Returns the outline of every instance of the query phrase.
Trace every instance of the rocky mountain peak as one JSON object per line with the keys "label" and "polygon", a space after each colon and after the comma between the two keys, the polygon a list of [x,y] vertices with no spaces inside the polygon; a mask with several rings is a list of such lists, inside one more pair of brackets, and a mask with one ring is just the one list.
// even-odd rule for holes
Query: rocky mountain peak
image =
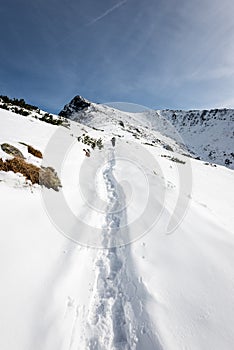
{"label": "rocky mountain peak", "polygon": [[67,103],[64,107],[60,112],[59,115],[63,117],[70,118],[75,113],[80,112],[87,109],[91,104],[90,102],[81,96],[80,95],[76,95],[68,104]]}

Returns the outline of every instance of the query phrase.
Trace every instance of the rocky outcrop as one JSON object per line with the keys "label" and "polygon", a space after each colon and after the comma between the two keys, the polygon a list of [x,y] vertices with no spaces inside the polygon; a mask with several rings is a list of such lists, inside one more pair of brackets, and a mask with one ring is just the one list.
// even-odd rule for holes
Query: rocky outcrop
{"label": "rocky outcrop", "polygon": [[75,96],[68,104],[67,103],[59,114],[59,116],[61,116],[67,118],[72,119],[72,115],[76,114],[85,110],[89,107],[90,107],[91,103],[89,101],[78,95],[79,96]]}

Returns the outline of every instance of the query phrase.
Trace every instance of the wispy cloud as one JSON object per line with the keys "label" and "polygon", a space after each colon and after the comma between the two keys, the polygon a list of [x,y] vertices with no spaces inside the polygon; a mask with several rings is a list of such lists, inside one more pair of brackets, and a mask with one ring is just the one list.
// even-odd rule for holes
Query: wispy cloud
{"label": "wispy cloud", "polygon": [[234,66],[232,67],[224,66],[224,65],[221,67],[211,67],[210,69],[206,67],[204,68],[206,69],[194,71],[187,79],[189,80],[196,81],[201,81],[210,80],[221,79],[231,77],[234,75]]}
{"label": "wispy cloud", "polygon": [[108,9],[103,13],[99,16],[95,18],[86,25],[88,26],[92,25],[102,19],[115,10],[126,3],[127,1],[128,0],[124,0],[120,2],[119,2],[112,7]]}
{"label": "wispy cloud", "polygon": [[234,98],[230,97],[229,99],[224,99],[217,103],[212,105],[212,108],[227,108],[234,109]]}

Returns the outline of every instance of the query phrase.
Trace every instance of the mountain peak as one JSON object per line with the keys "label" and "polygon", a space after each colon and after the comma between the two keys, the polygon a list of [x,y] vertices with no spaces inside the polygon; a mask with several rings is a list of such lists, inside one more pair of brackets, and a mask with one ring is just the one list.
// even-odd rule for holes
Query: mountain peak
{"label": "mountain peak", "polygon": [[88,100],[79,95],[77,95],[67,104],[64,107],[60,112],[59,115],[63,117],[69,118],[75,113],[80,112],[87,109],[91,104]]}

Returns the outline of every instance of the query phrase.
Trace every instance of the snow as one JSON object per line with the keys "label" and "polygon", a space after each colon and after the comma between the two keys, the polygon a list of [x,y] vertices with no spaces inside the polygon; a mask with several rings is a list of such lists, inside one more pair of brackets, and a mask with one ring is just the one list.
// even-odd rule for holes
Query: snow
{"label": "snow", "polygon": [[[146,108],[144,112],[138,113],[133,113],[116,110],[110,107],[89,102],[90,106],[81,110],[79,108],[79,103],[76,107],[75,99],[64,107],[62,113],[72,120],[79,121],[87,125],[106,129],[108,123],[108,130],[111,123],[114,134],[122,135],[122,128],[120,128],[119,123],[124,121],[125,126],[124,130],[134,134],[137,138],[140,134],[152,143],[159,138],[166,143],[167,139],[161,137],[158,131],[165,136],[173,137],[178,143],[184,145],[184,153],[186,149],[195,157],[199,157],[203,160],[226,166],[234,170],[234,154],[233,150],[234,126],[234,110],[230,109],[194,110],[187,111],[177,110],[150,110]],[[89,101],[85,100],[86,104]]]}
{"label": "snow", "polygon": [[[30,155],[20,141],[39,149],[45,155],[42,164],[54,166],[61,179],[63,187],[58,193],[29,183],[19,174],[0,172],[1,209],[0,214],[1,226],[0,267],[1,284],[0,295],[0,348],[12,350],[48,349],[75,350],[96,350],[217,349],[232,350],[234,341],[234,283],[233,266],[234,262],[233,171],[219,165],[213,167],[201,161],[184,156],[184,149],[180,144],[147,125],[142,114],[130,115],[114,110],[111,116],[106,106],[98,106],[106,111],[106,119],[100,114],[85,120],[86,126],[72,121],[70,129],[51,125],[29,116],[25,117],[0,109],[1,124],[0,143],[8,142],[21,150],[28,161],[39,165],[41,161]],[[84,128],[91,137],[103,139],[104,146],[102,150],[91,150],[91,158],[86,158],[82,148],[90,148],[77,141],[76,137],[83,134]],[[178,203],[182,210],[181,219],[169,233],[168,228]],[[62,200],[74,221],[67,225]],[[162,155],[173,156],[187,163],[174,162]],[[116,138],[116,147],[111,146],[112,133],[122,136]],[[130,132],[131,128],[139,128],[138,139]],[[64,221],[66,231],[61,233],[59,224]],[[170,145],[175,152],[165,150],[164,145]],[[154,146],[146,145],[156,139],[160,140]],[[5,158],[11,157],[0,150],[0,157]],[[119,125],[119,119],[125,123],[125,129]],[[53,216],[50,211],[51,206],[54,210]]]}

